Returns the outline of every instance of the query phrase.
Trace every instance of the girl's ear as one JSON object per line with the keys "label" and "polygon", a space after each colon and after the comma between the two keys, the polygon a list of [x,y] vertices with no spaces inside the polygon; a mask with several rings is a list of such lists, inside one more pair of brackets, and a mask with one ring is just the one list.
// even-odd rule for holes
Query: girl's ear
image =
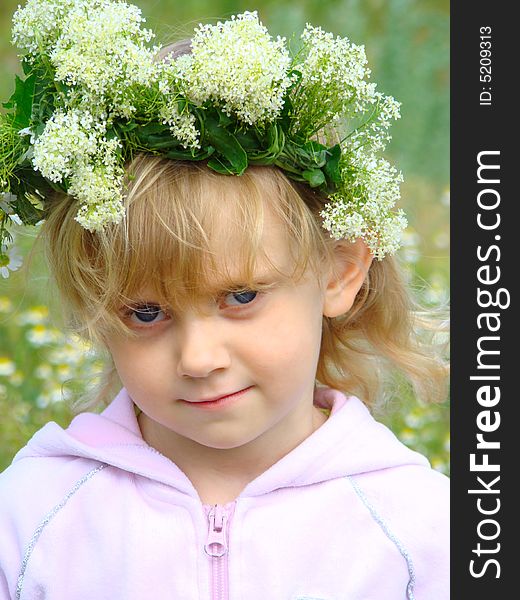
{"label": "girl's ear", "polygon": [[334,268],[331,269],[324,293],[323,315],[327,317],[336,317],[349,311],[353,304],[356,296],[364,281],[372,262],[373,256],[364,242],[360,238],[353,243],[345,240],[337,242],[334,249],[335,263]]}

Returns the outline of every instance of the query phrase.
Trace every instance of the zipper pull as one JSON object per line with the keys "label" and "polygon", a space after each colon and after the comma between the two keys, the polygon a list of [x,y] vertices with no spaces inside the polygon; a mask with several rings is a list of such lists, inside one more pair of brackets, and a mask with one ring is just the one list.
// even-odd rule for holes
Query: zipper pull
{"label": "zipper pull", "polygon": [[[227,525],[228,517],[221,505],[216,504],[210,511],[208,516],[209,522],[209,528],[207,540],[204,549],[207,555],[213,557],[220,557],[225,555],[228,550],[226,536]],[[216,546],[216,548],[211,548],[212,544]]]}

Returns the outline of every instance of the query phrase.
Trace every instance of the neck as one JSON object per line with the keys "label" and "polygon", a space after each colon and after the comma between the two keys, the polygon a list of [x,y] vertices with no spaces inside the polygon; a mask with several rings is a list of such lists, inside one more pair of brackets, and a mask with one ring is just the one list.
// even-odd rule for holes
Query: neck
{"label": "neck", "polygon": [[271,428],[253,440],[237,447],[221,449],[205,446],[178,434],[153,420],[144,413],[139,414],[138,421],[144,440],[175,463],[191,481],[203,504],[223,504],[233,501],[248,484],[299,445],[327,420],[327,416],[317,408],[311,405],[304,410],[293,411]]}

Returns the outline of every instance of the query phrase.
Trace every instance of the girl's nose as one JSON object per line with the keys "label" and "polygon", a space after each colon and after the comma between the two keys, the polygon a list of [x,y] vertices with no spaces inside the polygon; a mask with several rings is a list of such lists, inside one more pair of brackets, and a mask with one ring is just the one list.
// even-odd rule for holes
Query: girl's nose
{"label": "girl's nose", "polygon": [[178,376],[185,377],[200,378],[209,376],[214,371],[230,367],[230,356],[223,339],[223,333],[217,325],[201,318],[194,317],[184,322],[183,326],[179,328],[179,348]]}

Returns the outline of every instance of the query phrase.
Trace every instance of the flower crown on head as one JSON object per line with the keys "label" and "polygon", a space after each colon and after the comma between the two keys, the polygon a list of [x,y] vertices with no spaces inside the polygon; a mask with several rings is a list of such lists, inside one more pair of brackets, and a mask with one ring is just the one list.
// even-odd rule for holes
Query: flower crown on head
{"label": "flower crown on head", "polygon": [[119,0],[29,0],[24,7],[19,7],[13,18],[13,41],[20,48],[24,78],[17,77],[15,91],[0,117],[0,268],[7,259],[8,244],[13,241],[7,227],[12,223],[35,224],[45,217],[45,199],[52,190],[63,190],[78,201],[77,222],[92,232],[121,221],[124,215],[124,166],[136,153],[145,152],[179,160],[206,160],[208,167],[222,174],[241,175],[249,164],[278,166],[290,178],[322,191],[329,198],[321,214],[324,226],[336,240],[362,238],[377,259],[396,252],[406,221],[403,211],[395,208],[403,175],[379,155],[390,139],[389,128],[393,120],[399,118],[399,102],[377,91],[370,79],[364,47],[307,24],[301,36],[301,49],[291,57],[285,38],[272,39],[255,12],[247,12],[215,25],[200,25],[195,30],[189,53],[156,60],[161,47],[149,45],[155,34],[141,26],[145,22],[138,7]]}

